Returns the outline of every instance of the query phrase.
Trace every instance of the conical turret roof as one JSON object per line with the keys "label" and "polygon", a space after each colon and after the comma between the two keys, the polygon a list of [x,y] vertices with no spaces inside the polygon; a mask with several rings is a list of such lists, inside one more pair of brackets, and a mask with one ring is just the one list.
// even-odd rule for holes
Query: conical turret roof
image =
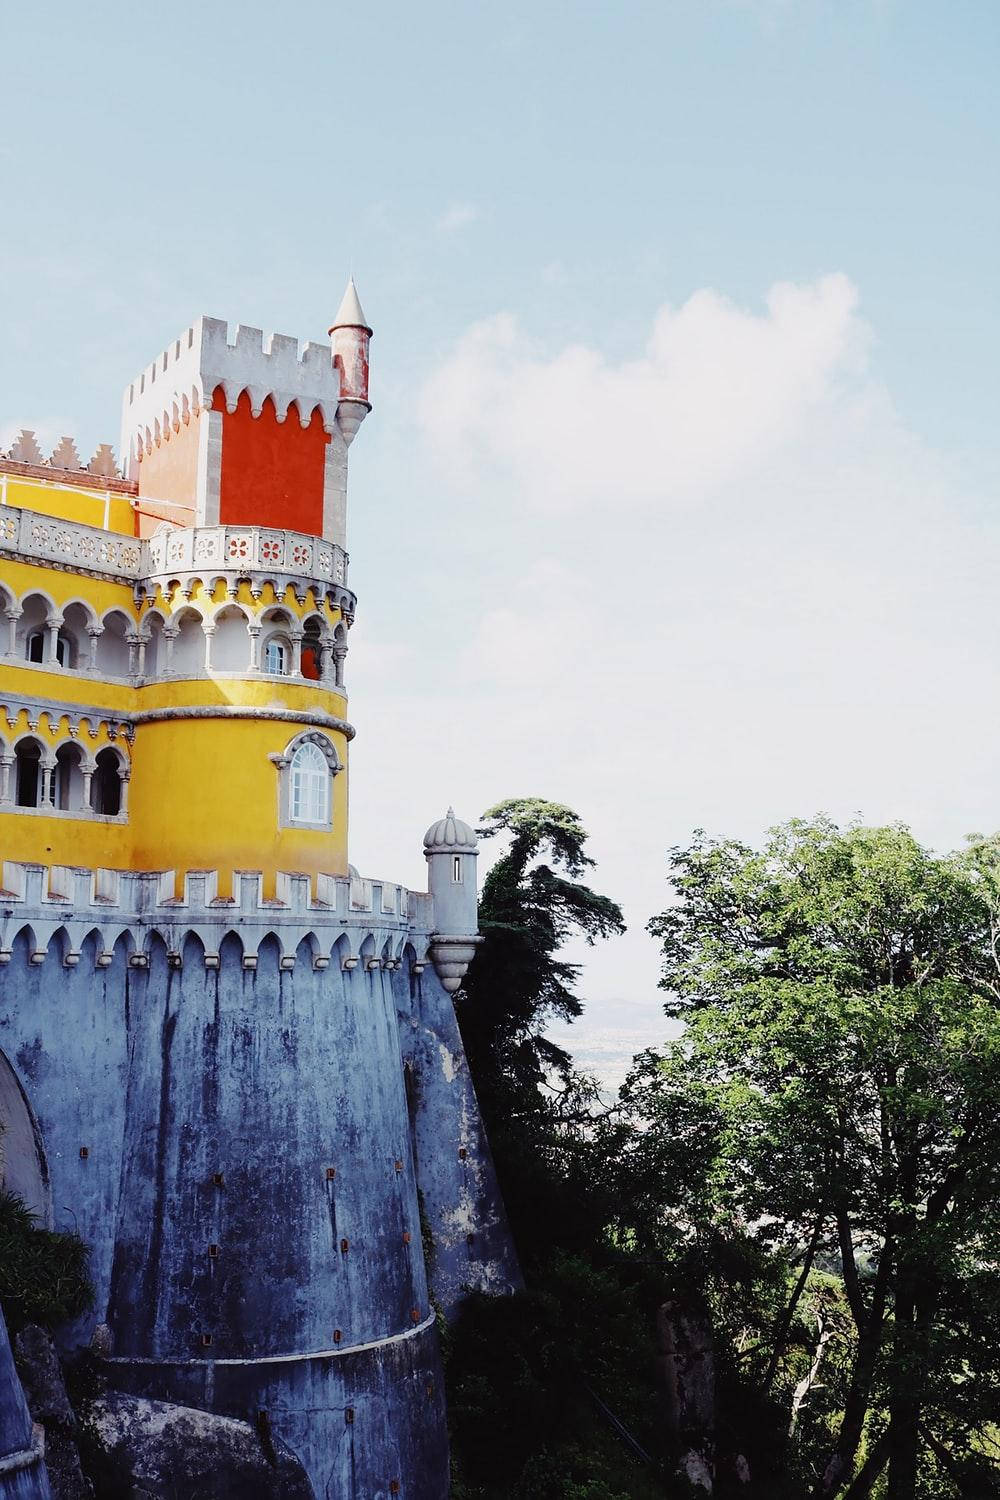
{"label": "conical turret roof", "polygon": [[362,328],[371,333],[371,328],[366,319],[362,309],[353,277],[351,275],[340,306],[329,331],[343,327],[357,327]]}

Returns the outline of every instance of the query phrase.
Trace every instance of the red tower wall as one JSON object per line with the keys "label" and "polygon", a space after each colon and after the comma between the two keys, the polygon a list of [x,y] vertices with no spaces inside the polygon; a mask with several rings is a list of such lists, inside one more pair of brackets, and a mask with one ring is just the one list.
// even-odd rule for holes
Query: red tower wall
{"label": "red tower wall", "polygon": [[259,417],[253,417],[248,393],[241,393],[234,414],[227,411],[223,392],[219,387],[213,396],[213,408],[223,415],[220,493],[220,523],[225,524],[266,525],[322,536],[325,455],[328,439],[319,410],[314,411],[308,428],[303,428],[294,408],[280,424],[272,400],[266,397]]}

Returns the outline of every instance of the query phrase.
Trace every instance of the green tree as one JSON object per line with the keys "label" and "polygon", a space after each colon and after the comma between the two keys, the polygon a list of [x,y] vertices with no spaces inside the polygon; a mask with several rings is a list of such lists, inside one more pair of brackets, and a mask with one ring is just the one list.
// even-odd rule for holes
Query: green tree
{"label": "green tree", "polygon": [[536,798],[502,801],[483,815],[482,838],[505,837],[509,844],[483,882],[479,922],[485,938],[456,1003],[463,1037],[529,1290],[513,1298],[471,1297],[448,1340],[448,1401],[456,1470],[455,1497],[515,1497],[524,1500],[645,1500],[661,1493],[660,1486],[595,1412],[591,1390],[600,1394],[643,1443],[651,1443],[652,1323],[643,1268],[625,1264],[608,1237],[617,1181],[611,1168],[614,1119],[593,1081],[575,1071],[568,1054],[545,1038],[545,1027],[553,1017],[575,1018],[584,1006],[575,988],[579,969],[560,955],[565,942],[576,935],[590,942],[623,931],[621,908],[579,879],[592,867],[581,820],[569,808]]}
{"label": "green tree", "polygon": [[[843,1283],[843,1313],[830,1302],[826,1318],[844,1320],[849,1336],[840,1342],[842,1405],[819,1430],[810,1489],[816,1498],[868,1496],[885,1471],[887,1500],[996,1493],[999,1477],[993,1440],[998,1413],[997,1268],[1000,1244],[1000,842],[977,840],[967,853],[942,858],[927,852],[903,827],[839,829],[822,819],[779,827],[761,850],[701,836],[671,859],[677,902],[650,924],[662,945],[667,1014],[686,1025],[659,1065],[635,1076],[630,1091],[637,1122],[629,1152],[638,1164],[658,1154],[677,1163],[686,1188],[665,1208],[650,1191],[652,1223],[698,1246],[754,1242],[789,1268],[789,1294],[757,1348],[749,1342],[744,1371],[764,1394],[785,1378],[788,1399],[804,1378],[792,1355],[802,1336],[801,1300],[815,1293],[815,1270],[825,1264]],[[647,1216],[633,1215],[632,1233],[654,1234]],[[794,1423],[800,1428],[809,1405],[807,1389]],[[632,1169],[638,1181],[651,1181],[651,1171]]]}
{"label": "green tree", "polygon": [[581,936],[588,942],[625,931],[621,907],[577,879],[595,863],[585,852],[586,833],[577,814],[562,805],[538,799],[508,799],[488,809],[478,832],[482,839],[508,835],[510,844],[485,878],[479,905],[480,928],[485,940],[468,975],[458,1009],[463,1037],[485,1113],[534,1113],[539,1103],[539,1088],[553,1071],[568,1079],[571,1069],[569,1054],[544,1037],[544,1026],[554,1018],[575,1019],[584,1007],[574,988],[580,967],[558,957],[568,938]]}

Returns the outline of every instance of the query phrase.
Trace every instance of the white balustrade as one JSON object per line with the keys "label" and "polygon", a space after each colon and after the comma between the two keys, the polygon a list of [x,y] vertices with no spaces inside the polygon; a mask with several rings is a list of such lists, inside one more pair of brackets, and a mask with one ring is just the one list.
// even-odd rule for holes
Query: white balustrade
{"label": "white balustrade", "polygon": [[145,542],[77,523],[59,520],[15,506],[0,507],[0,550],[71,569],[90,570],[132,582],[179,573],[262,573],[346,586],[347,556],[342,548],[319,538],[285,530],[243,526],[180,528],[162,531]]}

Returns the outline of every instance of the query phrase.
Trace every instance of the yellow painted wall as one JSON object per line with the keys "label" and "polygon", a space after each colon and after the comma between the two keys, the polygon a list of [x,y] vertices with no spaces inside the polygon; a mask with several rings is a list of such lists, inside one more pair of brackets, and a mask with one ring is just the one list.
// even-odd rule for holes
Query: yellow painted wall
{"label": "yellow painted wall", "polygon": [[[347,874],[348,738],[316,721],[325,716],[344,719],[348,708],[343,695],[301,680],[223,674],[193,678],[172,677],[138,686],[79,671],[52,669],[3,656],[8,643],[7,622],[0,617],[0,703],[13,719],[12,727],[0,717],[0,746],[8,752],[20,735],[30,732],[53,749],[71,738],[69,717],[53,706],[33,729],[14,695],[39,706],[65,704],[96,711],[80,723],[77,739],[91,757],[111,741],[101,715],[129,719],[147,710],[205,707],[287,710],[311,716],[301,724],[272,719],[180,718],[137,724],[132,747],[120,736],[115,742],[131,761],[127,821],[0,806],[0,859],[41,863],[176,871],[179,888],[188,869],[218,869],[220,895],[230,895],[233,869],[262,870],[265,896],[273,896],[277,871]],[[206,618],[231,602],[221,581],[212,592],[197,580],[188,599],[177,589],[166,599],[160,589],[137,609],[131,586],[29,562],[0,558],[0,583],[18,603],[39,592],[61,610],[76,599],[89,604],[99,618],[116,608],[141,630],[143,616],[155,607],[167,615],[194,605]],[[311,728],[330,736],[344,768],[333,781],[333,827],[327,832],[279,826],[279,771],[268,757],[283,753],[294,736]],[[103,492],[5,475],[6,502],[78,522],[133,534],[134,517],[128,497],[105,496]],[[341,614],[308,594],[301,604],[290,587],[280,599],[269,583],[255,600],[246,581],[240,584],[237,599],[254,616],[280,604],[297,620],[319,610],[333,629]]]}
{"label": "yellow painted wall", "polygon": [[136,732],[129,814],[133,827],[132,868],[219,869],[219,896],[230,896],[233,869],[263,870],[265,897],[273,897],[276,871],[347,874],[347,746],[344,735],[327,731],[345,768],[333,781],[334,803],[332,832],[278,827],[278,770],[268,756],[283,752],[290,739],[310,726],[263,720],[174,720],[140,725]]}
{"label": "yellow painted wall", "polygon": [[91,489],[6,473],[0,480],[8,505],[21,507],[55,518],[72,521],[131,536],[135,535],[136,525],[132,497],[98,489]]}
{"label": "yellow painted wall", "polygon": [[99,616],[112,608],[118,608],[136,620],[132,588],[128,584],[84,577],[76,573],[0,557],[0,583],[20,601],[33,592],[44,594],[60,609],[73,600],[81,600],[91,604]]}

